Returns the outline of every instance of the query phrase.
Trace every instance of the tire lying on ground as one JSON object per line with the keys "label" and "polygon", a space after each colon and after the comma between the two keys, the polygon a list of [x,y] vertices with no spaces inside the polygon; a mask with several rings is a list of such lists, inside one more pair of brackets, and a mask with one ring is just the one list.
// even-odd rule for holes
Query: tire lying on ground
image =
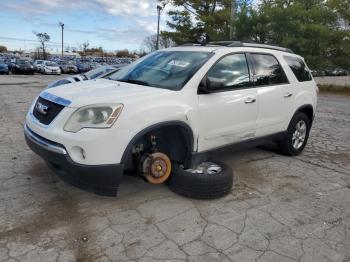
{"label": "tire lying on ground", "polygon": [[172,173],[167,182],[169,188],[174,192],[180,195],[187,197],[199,199],[212,199],[222,197],[226,195],[231,191],[233,183],[233,172],[231,168],[225,164],[217,161],[213,162],[208,161],[202,163],[195,169],[184,170],[182,166],[173,163],[173,168]]}

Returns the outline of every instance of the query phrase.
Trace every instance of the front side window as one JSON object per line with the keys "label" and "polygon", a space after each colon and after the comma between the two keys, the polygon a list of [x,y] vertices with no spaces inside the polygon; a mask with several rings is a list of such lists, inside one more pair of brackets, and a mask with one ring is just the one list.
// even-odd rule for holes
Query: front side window
{"label": "front side window", "polygon": [[229,89],[240,88],[249,86],[250,82],[249,75],[249,71],[245,54],[233,54],[224,57],[216,64],[212,67],[208,73],[207,77],[223,82],[223,89]]}
{"label": "front side window", "polygon": [[108,79],[124,82],[173,90],[180,90],[213,54],[214,53],[208,52],[173,51],[172,51],[159,51],[161,52],[156,52],[149,55],[142,60],[124,68],[115,74],[111,75]]}
{"label": "front side window", "polygon": [[256,86],[278,85],[279,84],[287,84],[288,80],[281,66],[275,57],[271,55],[267,54],[251,54],[251,56],[255,71],[254,76],[254,81]]}
{"label": "front side window", "polygon": [[311,81],[312,79],[311,73],[310,72],[306,66],[303,60],[299,58],[295,57],[288,56],[284,56],[284,58],[291,69],[298,80],[300,82]]}

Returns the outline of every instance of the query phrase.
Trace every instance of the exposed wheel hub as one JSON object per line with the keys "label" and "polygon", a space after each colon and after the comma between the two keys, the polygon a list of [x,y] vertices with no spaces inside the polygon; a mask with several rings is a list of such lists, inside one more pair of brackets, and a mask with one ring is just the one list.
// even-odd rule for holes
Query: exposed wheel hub
{"label": "exposed wheel hub", "polygon": [[166,181],[169,177],[171,173],[171,162],[168,156],[163,153],[161,153],[157,152],[150,155],[144,160],[143,165],[143,173],[145,177],[150,183],[155,184],[160,184]]}

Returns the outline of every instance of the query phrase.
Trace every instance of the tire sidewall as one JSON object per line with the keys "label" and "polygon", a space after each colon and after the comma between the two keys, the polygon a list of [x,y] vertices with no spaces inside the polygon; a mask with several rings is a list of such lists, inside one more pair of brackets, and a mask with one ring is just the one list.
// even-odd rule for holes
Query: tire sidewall
{"label": "tire sidewall", "polygon": [[170,189],[176,193],[186,197],[194,198],[199,199],[213,199],[221,197],[227,194],[231,191],[233,183],[233,172],[231,168],[225,164],[217,161],[209,161],[215,163],[221,166],[222,170],[221,172],[213,175],[205,174],[200,174],[192,173],[183,169],[184,168],[176,164],[173,167],[172,173],[167,183]]}
{"label": "tire sidewall", "polygon": [[[305,147],[307,143],[308,140],[311,127],[310,121],[309,120],[306,114],[299,112],[293,118],[289,126],[287,134],[287,142],[288,150],[291,154],[292,155],[297,155],[301,153]],[[294,132],[295,132],[297,123],[302,120],[305,122],[307,130],[306,131],[306,136],[302,146],[298,149],[296,149],[294,148],[292,140]]]}

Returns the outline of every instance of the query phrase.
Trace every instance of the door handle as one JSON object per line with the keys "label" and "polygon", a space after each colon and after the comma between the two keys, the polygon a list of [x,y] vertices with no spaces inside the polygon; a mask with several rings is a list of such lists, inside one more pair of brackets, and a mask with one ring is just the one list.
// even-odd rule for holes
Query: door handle
{"label": "door handle", "polygon": [[286,98],[292,97],[292,93],[288,93],[283,96]]}
{"label": "door handle", "polygon": [[247,104],[254,103],[256,102],[256,99],[251,97],[247,97],[249,98],[246,98],[244,102]]}

